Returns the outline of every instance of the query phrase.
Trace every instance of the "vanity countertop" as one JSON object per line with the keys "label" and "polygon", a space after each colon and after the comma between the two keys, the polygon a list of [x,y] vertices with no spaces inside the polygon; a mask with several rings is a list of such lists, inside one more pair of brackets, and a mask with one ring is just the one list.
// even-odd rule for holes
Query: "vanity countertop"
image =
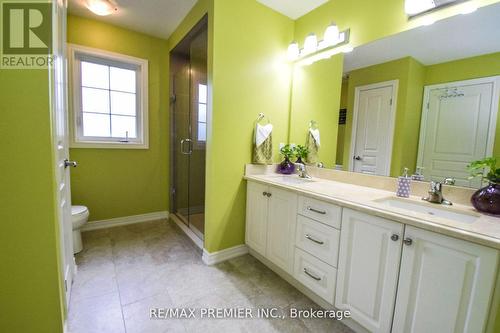
{"label": "vanity countertop", "polygon": [[[417,195],[406,199],[397,198],[395,193],[390,191],[340,182],[315,177],[311,181],[303,180],[296,175],[287,176],[276,174],[246,174],[243,179],[270,185],[322,200],[337,205],[406,224],[491,247],[500,250],[500,218],[480,214],[471,206],[456,204],[449,206],[438,205],[424,202]],[[402,201],[434,208],[439,208],[451,213],[461,213],[475,218],[473,222],[463,222],[412,211],[387,205],[382,200],[391,198]]]}

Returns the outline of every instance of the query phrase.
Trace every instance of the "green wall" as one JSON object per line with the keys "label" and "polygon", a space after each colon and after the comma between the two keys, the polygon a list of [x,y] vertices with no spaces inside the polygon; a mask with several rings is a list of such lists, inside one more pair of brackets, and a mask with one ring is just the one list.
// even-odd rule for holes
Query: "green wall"
{"label": "green wall", "polygon": [[60,275],[60,250],[59,227],[56,209],[54,169],[55,163],[52,141],[52,130],[49,94],[49,75],[47,70],[10,70],[0,70],[0,108],[2,116],[0,123],[0,132],[2,136],[0,147],[2,158],[0,165],[0,203],[0,263],[0,332],[47,333],[55,333],[62,332],[63,310]]}
{"label": "green wall", "polygon": [[320,61],[308,66],[295,66],[293,72],[293,77],[292,100],[290,122],[290,133],[289,142],[304,145],[308,134],[309,124],[311,120],[316,120],[320,133],[321,145],[319,151],[319,161],[323,162],[326,168],[333,168],[336,162],[338,119],[340,104],[340,94],[336,93],[341,90],[343,61],[343,55],[336,55],[329,59]]}
{"label": "green wall", "polygon": [[104,149],[74,148],[70,150],[71,159],[76,160],[80,165],[71,171],[72,203],[88,206],[90,213],[90,220],[99,220],[168,210],[169,167],[168,162],[169,134],[168,100],[169,96],[168,71],[168,45],[167,41],[110,25],[97,21],[69,15],[68,22],[68,42],[146,59],[149,63],[149,149]]}
{"label": "green wall", "polygon": [[275,148],[275,161],[279,160],[277,152],[279,142],[286,142],[288,135],[288,127],[290,88],[290,69],[285,60],[287,47],[293,37],[293,21],[253,0],[215,0],[213,11],[213,91],[212,120],[207,143],[206,224],[205,247],[210,253],[244,243],[245,217],[246,183],[242,178],[244,165],[251,161],[251,144],[254,121],[259,112],[264,112],[271,120],[274,126],[273,137]]}

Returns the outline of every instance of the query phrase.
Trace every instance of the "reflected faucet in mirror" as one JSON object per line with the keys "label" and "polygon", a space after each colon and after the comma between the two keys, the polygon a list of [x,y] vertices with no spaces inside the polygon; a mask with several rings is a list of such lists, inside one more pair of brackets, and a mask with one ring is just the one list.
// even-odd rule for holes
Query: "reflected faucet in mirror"
{"label": "reflected faucet in mirror", "polygon": [[446,178],[443,183],[439,182],[431,181],[430,184],[429,196],[427,197],[422,198],[422,200],[432,203],[434,203],[446,205],[452,205],[452,202],[443,198],[442,189],[443,184],[448,185],[454,185],[455,183],[455,179],[451,178]]}
{"label": "reflected faucet in mirror", "polygon": [[308,179],[312,179],[312,178],[307,172],[307,170],[305,164],[301,163],[294,163],[297,168],[298,173],[300,178]]}

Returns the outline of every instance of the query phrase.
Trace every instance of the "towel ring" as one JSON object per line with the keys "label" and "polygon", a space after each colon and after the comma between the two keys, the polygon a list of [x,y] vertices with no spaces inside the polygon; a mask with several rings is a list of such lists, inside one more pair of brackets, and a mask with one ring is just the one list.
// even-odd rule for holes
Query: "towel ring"
{"label": "towel ring", "polygon": [[316,121],[315,120],[311,120],[309,124],[309,128],[312,129],[317,129],[318,125]]}
{"label": "towel ring", "polygon": [[261,111],[261,114],[260,112],[256,121],[256,123],[260,123],[260,121],[264,120],[262,119],[267,119],[267,122],[269,125],[270,121],[269,117],[268,117],[263,113]]}

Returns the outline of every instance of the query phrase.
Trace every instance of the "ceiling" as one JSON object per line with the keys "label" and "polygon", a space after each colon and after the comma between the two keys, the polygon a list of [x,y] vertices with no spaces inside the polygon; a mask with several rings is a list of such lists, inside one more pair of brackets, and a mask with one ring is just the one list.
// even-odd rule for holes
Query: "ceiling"
{"label": "ceiling", "polygon": [[323,4],[330,0],[256,0],[259,2],[291,18],[295,20],[304,15]]}
{"label": "ceiling", "polygon": [[85,0],[69,0],[69,13],[79,16],[91,18],[115,25],[161,38],[167,39],[177,27],[195,4],[197,0],[116,0],[118,11],[112,15],[104,16],[100,16],[96,15],[87,9],[85,5]]}
{"label": "ceiling", "polygon": [[492,5],[480,8],[476,12],[465,15],[458,15],[435,23],[429,26],[424,26],[404,32],[357,47],[350,53],[344,56],[344,72],[347,73],[353,70],[402,58],[410,55],[424,65],[431,65],[500,51],[500,3]]}

